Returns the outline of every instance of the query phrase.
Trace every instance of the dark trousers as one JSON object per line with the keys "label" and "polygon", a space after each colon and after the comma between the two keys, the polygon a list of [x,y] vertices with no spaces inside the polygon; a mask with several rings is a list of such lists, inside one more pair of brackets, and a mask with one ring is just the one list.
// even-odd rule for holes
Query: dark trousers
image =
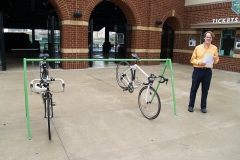
{"label": "dark trousers", "polygon": [[201,109],[206,109],[207,105],[207,101],[208,91],[210,87],[210,84],[212,75],[212,71],[209,67],[209,69],[204,69],[194,68],[192,76],[192,84],[190,92],[190,96],[189,105],[188,107],[194,107],[196,96],[196,94],[200,84],[201,82],[202,90],[201,88],[202,93],[201,98]]}

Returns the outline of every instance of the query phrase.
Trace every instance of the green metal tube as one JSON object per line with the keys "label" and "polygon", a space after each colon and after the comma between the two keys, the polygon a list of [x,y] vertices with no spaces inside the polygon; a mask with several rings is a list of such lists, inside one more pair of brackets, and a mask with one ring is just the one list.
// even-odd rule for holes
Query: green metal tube
{"label": "green metal tube", "polygon": [[[85,62],[92,61],[107,61],[111,62],[120,61],[137,61],[134,59],[46,59],[47,62],[59,61],[66,62],[82,62],[87,61]],[[141,59],[141,61],[167,61],[170,59]],[[36,62],[45,61],[42,59],[27,59],[27,62],[31,61],[32,62]]]}
{"label": "green metal tube", "polygon": [[174,115],[177,115],[176,103],[175,90],[174,79],[173,75],[173,71],[172,66],[171,59],[169,59],[170,72],[171,76],[172,91],[172,92],[174,107]]}
{"label": "green metal tube", "polygon": [[[25,101],[25,105],[27,121],[28,133],[28,139],[31,139],[31,137],[30,121],[29,112],[28,96],[27,81],[27,72],[26,74],[27,66],[26,62],[38,62],[42,61],[51,62],[57,61],[66,62],[78,62],[101,61],[106,61],[110,62],[123,61],[137,61],[134,59],[45,59],[47,60],[41,59],[28,59],[24,58],[23,60],[24,70],[24,83]],[[174,114],[177,115],[176,104],[175,92],[173,75],[171,59],[141,59],[141,61],[166,61],[163,72],[162,73],[162,77],[164,74],[167,66],[171,67],[170,68],[171,79],[172,87],[172,92],[174,107]],[[158,90],[160,83],[160,81],[155,89]],[[154,97],[155,96],[151,97],[154,98]]]}
{"label": "green metal tube", "polygon": [[[161,76],[160,78],[157,85],[155,90],[157,91],[160,85],[160,80],[161,82],[162,78]],[[164,75],[166,68],[166,62],[163,70],[163,71],[161,75],[162,77]],[[152,102],[153,100],[155,96],[155,95],[154,93],[151,99]]]}
{"label": "green metal tube", "polygon": [[[167,65],[166,66],[167,61],[164,66],[164,68],[161,75],[162,77],[164,75]],[[160,80],[161,82],[162,78],[160,78],[156,88],[156,92],[157,91],[160,85]]]}
{"label": "green metal tube", "polygon": [[28,137],[29,141],[31,139],[31,135],[30,122],[29,111],[28,100],[28,96],[27,81],[27,76],[26,72],[27,68],[26,62],[26,58],[23,59],[24,71],[24,84],[25,100],[25,107],[26,113],[27,123],[28,133]]}

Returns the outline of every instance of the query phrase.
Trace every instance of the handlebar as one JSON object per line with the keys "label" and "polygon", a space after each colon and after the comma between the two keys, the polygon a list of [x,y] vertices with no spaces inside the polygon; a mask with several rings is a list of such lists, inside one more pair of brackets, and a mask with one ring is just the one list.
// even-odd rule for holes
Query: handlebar
{"label": "handlebar", "polygon": [[151,74],[148,78],[148,83],[142,83],[145,85],[152,84],[156,78],[160,78],[160,81],[157,81],[160,83],[164,83],[165,81],[167,86],[168,80],[169,79],[162,76],[157,76],[153,74]]}
{"label": "handlebar", "polygon": [[162,83],[166,82],[166,86],[168,82],[168,78],[166,78],[162,76],[158,76],[159,79],[160,77],[160,81],[158,82]]}
{"label": "handlebar", "polygon": [[[30,84],[31,91],[35,93],[43,92],[47,90],[47,85],[48,87],[49,82],[54,81],[61,81],[62,83],[62,91],[64,91],[65,85],[64,81],[62,79],[58,78],[55,78],[51,77],[47,79],[33,79]],[[35,86],[33,85],[35,81],[39,81],[39,83],[36,83]]]}

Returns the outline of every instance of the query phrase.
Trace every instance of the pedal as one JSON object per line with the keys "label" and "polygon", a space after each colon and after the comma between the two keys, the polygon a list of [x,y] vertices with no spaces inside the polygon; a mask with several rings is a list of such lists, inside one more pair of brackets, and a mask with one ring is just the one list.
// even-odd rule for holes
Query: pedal
{"label": "pedal", "polygon": [[57,106],[57,103],[56,102],[52,102],[52,106]]}

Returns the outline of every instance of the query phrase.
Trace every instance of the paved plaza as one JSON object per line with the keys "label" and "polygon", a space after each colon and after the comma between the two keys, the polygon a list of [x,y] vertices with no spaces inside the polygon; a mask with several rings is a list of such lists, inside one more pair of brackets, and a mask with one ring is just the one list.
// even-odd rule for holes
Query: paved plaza
{"label": "paved plaza", "polygon": [[[44,110],[40,95],[32,93],[28,90],[29,107],[32,139],[28,140],[25,110],[24,85],[23,67],[15,64],[8,64],[7,71],[0,71],[0,82],[1,86],[0,99],[0,160],[40,160],[44,159],[61,160],[240,160],[240,106],[240,84],[236,82],[240,79],[240,74],[235,72],[231,72],[213,69],[213,76],[208,98],[207,114],[200,113],[200,93],[201,89],[199,89],[195,105],[195,109],[193,113],[187,111],[191,81],[192,67],[188,65],[177,64],[173,63],[173,73],[176,99],[177,115],[174,114],[170,69],[168,67],[164,75],[170,79],[168,85],[161,84],[158,91],[162,104],[160,115],[155,120],[147,120],[141,113],[138,107],[137,99],[140,88],[136,89],[133,93],[125,92],[121,90],[116,81],[116,64],[112,62],[96,62],[93,68],[87,69],[64,70],[60,69],[50,69],[50,76],[64,79],[66,86],[64,93],[53,93],[53,99],[58,104],[54,108],[54,116],[51,127],[52,131],[52,141],[48,140],[47,122],[44,116]],[[39,78],[39,70],[37,64],[28,63],[27,72],[28,86],[32,79]],[[148,74],[152,73],[159,75],[162,73],[164,66],[163,62],[159,65],[149,66],[141,66]],[[54,82],[50,86],[53,91],[57,91],[60,87],[60,83]],[[139,80],[144,81],[145,79],[139,72]]]}

